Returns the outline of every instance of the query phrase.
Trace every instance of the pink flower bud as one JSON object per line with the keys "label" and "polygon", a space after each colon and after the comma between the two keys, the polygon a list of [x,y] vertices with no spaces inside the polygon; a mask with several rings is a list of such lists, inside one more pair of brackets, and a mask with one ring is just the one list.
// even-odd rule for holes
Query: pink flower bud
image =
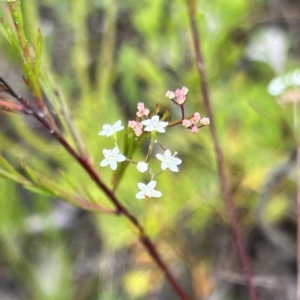
{"label": "pink flower bud", "polygon": [[209,125],[210,123],[210,119],[206,117],[205,117],[201,119],[200,122],[201,124],[205,125]]}
{"label": "pink flower bud", "polygon": [[194,115],[190,120],[192,124],[196,125],[199,121],[201,117],[199,112],[195,112]]}
{"label": "pink flower bud", "polygon": [[133,128],[137,125],[137,122],[135,121],[128,121],[128,127]]}
{"label": "pink flower bud", "polygon": [[190,120],[183,119],[185,120],[182,120],[182,124],[183,126],[188,128],[188,126],[189,128],[192,124]]}
{"label": "pink flower bud", "polygon": [[136,127],[135,125],[134,131],[137,136],[139,136],[143,133],[142,128],[143,126],[141,122],[137,122]]}
{"label": "pink flower bud", "polygon": [[197,126],[193,126],[191,130],[193,133],[197,133],[198,131],[198,127]]}
{"label": "pink flower bud", "polygon": [[133,129],[135,134],[138,136],[139,136],[143,133],[142,128],[143,126],[141,122],[132,121],[128,121],[128,127],[132,128]]}
{"label": "pink flower bud", "polygon": [[175,92],[176,98],[177,96],[176,102],[181,105],[182,104],[185,102],[187,93],[188,93],[188,89],[186,87],[182,87],[182,89],[177,89]]}
{"label": "pink flower bud", "polygon": [[175,93],[172,91],[170,91],[168,90],[165,95],[166,97],[170,99],[170,100],[175,98]]}
{"label": "pink flower bud", "polygon": [[139,117],[146,116],[150,113],[149,109],[148,109],[144,107],[144,103],[138,103],[137,108],[138,110],[136,114]]}

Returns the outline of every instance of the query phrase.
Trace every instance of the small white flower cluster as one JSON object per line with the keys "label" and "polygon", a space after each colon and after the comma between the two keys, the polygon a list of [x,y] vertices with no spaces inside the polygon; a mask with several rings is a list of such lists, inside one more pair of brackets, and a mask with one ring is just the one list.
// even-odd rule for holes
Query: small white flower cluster
{"label": "small white flower cluster", "polygon": [[[177,153],[173,153],[168,149],[162,146],[160,142],[157,142],[157,133],[166,133],[166,128],[181,124],[192,132],[197,133],[200,128],[210,123],[209,118],[201,118],[200,113],[197,112],[192,115],[185,117],[184,110],[184,105],[186,101],[189,88],[183,87],[174,91],[168,91],[166,95],[174,104],[180,107],[182,115],[181,120],[173,121],[169,118],[170,110],[167,110],[163,115],[162,120],[157,114],[159,110],[159,106],[157,105],[153,114],[142,102],[137,104],[137,110],[135,120],[130,120],[128,123],[128,127],[132,129],[135,135],[135,140],[138,140],[141,135],[146,136],[150,134],[151,139],[147,155],[144,161],[135,162],[130,158],[125,156],[120,152],[117,141],[117,132],[124,129],[120,120],[112,125],[107,124],[103,125],[102,129],[99,133],[99,135],[108,137],[112,136],[115,146],[113,149],[104,149],[103,152],[104,158],[101,162],[99,166],[104,167],[109,165],[112,170],[116,170],[119,163],[126,161],[136,164],[138,172],[143,173],[147,172],[151,177],[149,184],[138,183],[138,188],[141,190],[136,194],[136,198],[141,199],[155,197],[155,198],[163,196],[161,192],[154,189],[156,186],[156,182],[154,178],[163,172],[168,169],[173,172],[179,172],[178,165],[182,163],[182,160],[176,157]],[[161,162],[160,171],[155,174],[149,165],[149,161],[155,144],[160,146],[164,150],[164,154],[156,154],[156,158]]]}
{"label": "small white flower cluster", "polygon": [[[151,173],[151,181],[146,185],[143,183],[138,183],[138,188],[141,190],[136,194],[136,198],[141,199],[155,197],[161,197],[162,193],[154,189],[157,181],[153,180],[154,176],[148,163],[144,161],[137,162],[137,170],[142,173],[147,172]],[[109,165],[112,170],[117,170],[117,163],[124,162],[126,158],[120,151],[118,147],[114,147],[112,150],[108,149],[103,149],[103,154],[105,158],[101,161],[100,166],[104,167]],[[164,171],[168,169],[174,172],[178,172],[179,171],[177,166],[183,162],[180,159],[175,157],[176,152],[172,155],[171,151],[167,149],[164,152],[164,154],[156,154],[157,159],[161,161],[161,170]],[[157,132],[164,133],[167,126],[168,122],[159,121],[159,115],[155,115],[148,119],[141,122],[145,126],[144,131],[153,132]],[[116,132],[120,131],[125,128],[121,124],[120,120],[113,125],[105,124],[99,134],[100,135],[109,137],[110,136],[116,136]],[[128,161],[132,162],[129,158]]]}

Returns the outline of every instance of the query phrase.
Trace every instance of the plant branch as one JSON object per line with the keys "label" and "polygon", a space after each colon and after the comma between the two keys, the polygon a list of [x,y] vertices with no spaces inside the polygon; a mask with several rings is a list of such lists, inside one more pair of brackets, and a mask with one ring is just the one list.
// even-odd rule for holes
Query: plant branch
{"label": "plant branch", "polygon": [[190,300],[189,296],[185,293],[167,266],[163,261],[155,246],[146,234],[144,229],[135,216],[130,213],[121,203],[112,190],[110,190],[106,184],[102,180],[87,158],[78,154],[64,138],[57,129],[54,129],[50,122],[33,109],[28,101],[14,92],[14,91],[0,76],[0,85],[6,88],[1,90],[8,93],[12,96],[28,109],[32,111],[32,116],[42,124],[49,132],[82,167],[91,178],[106,195],[116,208],[116,215],[124,216],[137,230],[139,234],[139,239],[146,249],[156,264],[161,269],[176,292],[179,298],[183,300]]}
{"label": "plant branch", "polygon": [[35,74],[36,69],[34,60],[30,53],[30,49],[24,30],[23,19],[19,1],[7,1],[7,5],[9,9],[14,25],[18,39],[19,43],[19,49],[22,55],[22,64],[27,83],[29,88],[33,93],[35,97],[38,108],[41,115],[45,115],[42,92],[39,84],[37,74]]}
{"label": "plant branch", "polygon": [[296,145],[297,149],[297,153],[296,172],[297,194],[297,298],[295,299],[300,300],[300,219],[299,221],[300,213],[300,176],[299,172],[300,168],[300,148],[299,144]]}
{"label": "plant branch", "polygon": [[299,113],[297,100],[295,101],[294,102],[293,107],[293,111],[294,133],[294,138],[296,146],[296,174],[297,196],[297,296],[296,300],[300,300],[300,223],[299,219],[300,215],[300,172],[299,174],[300,166],[300,143],[299,134],[298,113]]}
{"label": "plant branch", "polygon": [[6,101],[0,100],[0,110],[9,112],[22,113],[27,114],[31,114],[31,112],[27,110],[24,106],[18,104],[12,103]]}
{"label": "plant branch", "polygon": [[235,208],[231,191],[227,180],[222,149],[221,148],[217,134],[211,102],[203,57],[201,50],[200,34],[197,27],[195,14],[196,10],[196,0],[187,0],[188,13],[191,30],[197,70],[200,78],[200,85],[204,103],[210,122],[210,131],[214,145],[215,154],[217,162],[218,174],[221,193],[226,205],[230,221],[230,224],[240,260],[245,278],[248,287],[249,295],[251,300],[259,300],[257,292],[253,284],[251,276],[251,268],[248,256],[246,252],[244,243],[238,223]]}

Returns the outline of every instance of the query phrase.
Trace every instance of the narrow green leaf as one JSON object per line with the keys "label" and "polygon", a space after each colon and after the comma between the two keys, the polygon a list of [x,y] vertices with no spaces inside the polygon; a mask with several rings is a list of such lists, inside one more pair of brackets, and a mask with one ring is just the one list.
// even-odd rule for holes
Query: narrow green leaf
{"label": "narrow green leaf", "polygon": [[33,93],[36,99],[40,109],[43,110],[42,107],[43,97],[38,78],[35,73],[35,63],[30,50],[25,32],[24,27],[22,12],[21,8],[20,1],[7,1],[7,5],[14,23],[15,29],[17,33],[18,42],[17,40],[18,49],[20,49],[22,58],[22,65],[27,85]]}
{"label": "narrow green leaf", "polygon": [[2,17],[0,20],[0,21],[2,25],[1,28],[3,30],[1,30],[6,37],[9,42],[21,53],[21,50],[18,43],[17,37],[12,33],[11,29],[7,27],[6,23],[4,21]]}
{"label": "narrow green leaf", "polygon": [[41,64],[42,52],[42,38],[40,29],[39,28],[37,38],[36,55],[35,68],[35,72],[36,76],[39,76],[40,68]]}
{"label": "narrow green leaf", "polygon": [[51,193],[52,192],[46,190],[43,188],[38,187],[30,185],[24,185],[24,188],[38,194],[50,197],[52,196],[56,196],[55,194]]}
{"label": "narrow green leaf", "polygon": [[6,179],[17,182],[18,183],[20,183],[21,182],[19,177],[16,176],[5,171],[1,169],[0,170],[0,177]]}
{"label": "narrow green leaf", "polygon": [[24,161],[21,161],[22,165],[24,169],[33,181],[33,185],[29,184],[24,185],[25,188],[37,193],[49,196],[53,196],[58,197],[67,201],[71,204],[74,205],[85,208],[82,204],[82,197],[78,196],[79,194],[74,195],[66,192],[54,182],[49,180],[40,174],[31,169]]}
{"label": "narrow green leaf", "polygon": [[0,156],[0,165],[6,170],[13,175],[20,176],[20,174],[15,170],[13,166],[10,165],[4,157]]}

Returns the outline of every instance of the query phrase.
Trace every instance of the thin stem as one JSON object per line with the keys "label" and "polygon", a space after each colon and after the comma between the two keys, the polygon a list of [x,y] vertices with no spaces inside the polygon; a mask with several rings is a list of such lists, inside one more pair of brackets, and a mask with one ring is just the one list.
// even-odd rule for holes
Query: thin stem
{"label": "thin stem", "polygon": [[28,101],[17,94],[14,91],[1,77],[0,79],[0,87],[3,83],[6,91],[28,109],[33,111],[32,116],[42,124],[50,133],[65,149],[81,166],[96,184],[101,189],[116,208],[116,215],[122,215],[136,228],[139,234],[139,239],[146,249],[154,261],[164,274],[176,292],[179,298],[183,300],[190,300],[189,296],[185,293],[167,266],[163,261],[155,246],[146,234],[144,229],[135,216],[131,214],[115,195],[102,180],[96,171],[90,163],[90,161],[78,154],[60,133],[60,132],[52,127],[50,122],[33,109]]}
{"label": "thin stem", "polygon": [[300,168],[300,146],[299,139],[298,118],[298,105],[297,101],[294,101],[293,107],[293,111],[294,133],[294,137],[296,144],[296,173],[297,195],[297,300],[300,300],[300,220]]}
{"label": "thin stem", "polygon": [[151,139],[150,144],[148,150],[148,152],[145,159],[145,162],[148,162],[151,156],[153,150],[154,142],[155,144],[156,135],[156,131],[152,131],[151,134]]}
{"label": "thin stem", "polygon": [[202,93],[204,103],[210,122],[210,131],[214,145],[215,154],[217,162],[218,174],[221,193],[226,205],[230,221],[230,224],[240,260],[243,270],[247,286],[248,286],[249,294],[251,300],[259,300],[256,289],[253,284],[251,276],[251,268],[249,260],[242,237],[238,223],[234,204],[230,188],[227,180],[222,149],[221,148],[217,134],[211,102],[207,80],[204,61],[201,50],[200,35],[198,30],[195,16],[196,8],[196,0],[187,0],[187,4],[190,24],[195,54],[196,64],[200,79],[200,86]]}
{"label": "thin stem", "polygon": [[184,118],[184,109],[182,105],[181,107],[182,115],[182,119],[180,119],[176,121],[170,122],[167,127],[167,128],[175,126],[179,124],[182,124],[182,121],[185,119],[189,120],[190,119],[194,116],[194,114],[187,116],[189,117]]}
{"label": "thin stem", "polygon": [[22,105],[17,104],[8,102],[6,101],[0,100],[0,110],[9,112],[22,113],[27,114],[31,114],[31,111],[29,111]]}
{"label": "thin stem", "polygon": [[18,1],[6,1],[11,14],[14,24],[20,46],[20,50],[22,54],[22,64],[28,85],[29,89],[33,92],[34,97],[35,97],[38,108],[41,115],[45,115],[45,108],[43,102],[43,98],[41,89],[38,80],[37,74],[35,74],[35,65],[34,60],[31,55],[27,39],[24,30],[23,19],[20,6]]}
{"label": "thin stem", "polygon": [[298,146],[299,143],[298,128],[298,120],[297,116],[298,112],[298,108],[297,101],[294,101],[293,106],[293,113],[294,129],[295,140]]}
{"label": "thin stem", "polygon": [[300,173],[300,147],[298,144],[297,146],[297,160],[296,173],[297,193],[297,300],[300,300],[300,220]]}
{"label": "thin stem", "polygon": [[185,118],[184,105],[183,103],[182,105],[180,105],[181,112],[182,116],[182,120]]}

